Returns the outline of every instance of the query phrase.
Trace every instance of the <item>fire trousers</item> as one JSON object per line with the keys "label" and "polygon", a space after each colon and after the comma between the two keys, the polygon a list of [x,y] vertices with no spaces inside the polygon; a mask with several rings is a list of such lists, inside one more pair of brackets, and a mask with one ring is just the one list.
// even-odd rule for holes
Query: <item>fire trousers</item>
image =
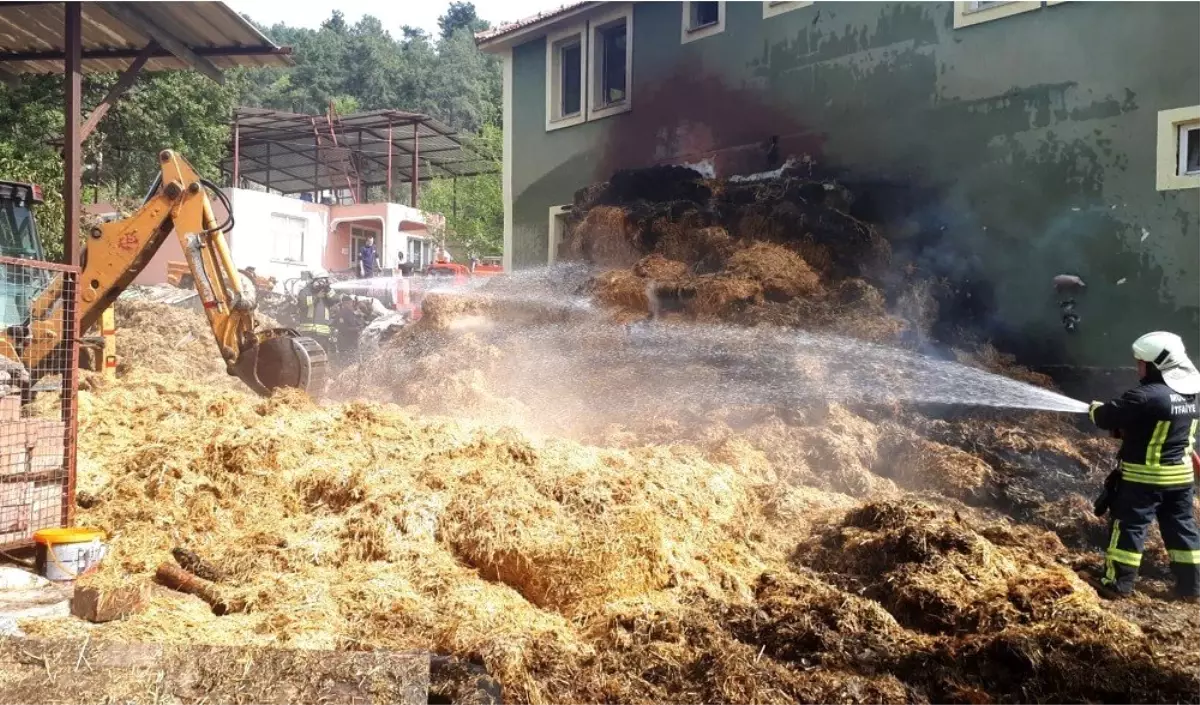
{"label": "fire trousers", "polygon": [[1146,532],[1156,517],[1169,555],[1177,594],[1183,596],[1200,596],[1200,537],[1193,510],[1194,486],[1167,488],[1121,480],[1113,500],[1109,542],[1106,551],[1106,570],[1102,583],[1125,595],[1132,591],[1141,562]]}

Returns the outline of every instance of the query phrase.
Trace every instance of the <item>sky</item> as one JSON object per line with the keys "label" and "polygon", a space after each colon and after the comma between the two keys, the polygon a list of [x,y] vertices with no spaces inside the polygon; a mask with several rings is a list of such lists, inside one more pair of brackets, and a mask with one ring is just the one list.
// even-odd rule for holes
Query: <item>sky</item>
{"label": "sky", "polygon": [[[260,24],[269,26],[281,21],[291,26],[316,28],[336,9],[341,10],[350,24],[356,23],[364,14],[371,14],[380,19],[384,27],[395,36],[399,36],[399,27],[407,24],[420,27],[435,36],[439,33],[437,18],[445,12],[450,0],[409,0],[402,2],[383,0],[274,0],[226,0],[233,9],[249,16]],[[523,18],[565,4],[568,0],[473,0],[479,16],[495,25]]]}

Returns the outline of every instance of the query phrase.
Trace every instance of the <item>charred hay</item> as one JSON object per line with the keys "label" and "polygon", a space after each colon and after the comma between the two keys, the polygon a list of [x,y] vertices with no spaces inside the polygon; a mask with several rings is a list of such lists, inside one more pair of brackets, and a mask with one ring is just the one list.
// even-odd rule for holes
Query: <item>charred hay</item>
{"label": "charred hay", "polygon": [[[1075,571],[1097,527],[1082,521],[1081,497],[1099,484],[1112,443],[1088,438],[1054,415],[932,417],[900,405],[871,409],[817,401],[782,409],[757,400],[662,415],[640,398],[684,384],[705,385],[712,371],[696,367],[648,380],[623,366],[624,331],[580,324],[572,344],[614,351],[613,368],[574,367],[569,349],[550,348],[535,326],[518,327],[521,336],[495,336],[501,298],[432,297],[424,318],[337,380],[347,399],[317,403],[293,392],[262,400],[203,375],[182,378],[161,345],[129,351],[129,366],[119,383],[80,393],[80,521],[109,531],[112,551],[96,581],[145,582],[179,545],[221,567],[222,587],[248,611],[219,618],[198,598],[156,591],[145,613],[90,629],[71,619],[26,623],[26,632],[42,636],[92,634],[104,640],[348,650],[427,649],[485,667],[511,702],[682,702],[1195,701],[1197,657],[1179,648],[1167,615],[1113,611]],[[777,308],[834,326],[859,306],[862,326],[889,318],[882,289],[781,241],[778,234],[741,240],[715,224],[703,237],[723,243],[694,257],[644,249],[625,224],[614,251],[625,264],[592,282],[596,299],[643,315],[664,290],[677,292],[682,314],[726,320],[764,316]],[[678,203],[713,197],[755,203],[756,185],[683,184],[664,192]],[[204,319],[155,314],[150,305],[122,328],[170,340]],[[801,185],[793,206],[837,209],[838,191]],[[709,299],[700,295],[710,281],[743,281],[750,294]],[[539,389],[516,385],[520,360],[539,380]],[[218,359],[210,338],[198,336],[197,361]],[[826,371],[799,359],[796,367],[815,383]],[[784,303],[766,295],[767,287],[795,294]],[[697,208],[689,218],[718,217]],[[594,426],[569,423],[593,415]]]}

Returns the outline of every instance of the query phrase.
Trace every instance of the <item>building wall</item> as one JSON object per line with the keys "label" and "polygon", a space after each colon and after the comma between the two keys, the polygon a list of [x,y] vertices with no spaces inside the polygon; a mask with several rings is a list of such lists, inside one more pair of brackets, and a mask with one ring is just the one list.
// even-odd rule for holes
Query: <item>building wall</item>
{"label": "building wall", "polygon": [[[230,243],[232,257],[236,267],[254,266],[258,275],[276,277],[281,287],[286,280],[298,278],[303,271],[322,272],[328,229],[328,207],[274,194],[244,189],[227,189],[236,220]],[[302,259],[292,262],[276,257],[272,217],[276,213],[306,220]]]}
{"label": "building wall", "polygon": [[[144,285],[164,284],[168,282],[167,262],[185,262],[183,251],[176,231],[173,230],[164,240],[159,249],[134,280],[133,284]],[[119,217],[117,209],[111,203],[99,203],[97,204],[84,204],[83,212],[103,217],[108,216]],[[226,215],[223,205],[218,201],[214,200],[212,204],[214,215],[219,221],[223,221]]]}
{"label": "building wall", "polygon": [[[979,303],[977,321],[997,342],[1039,364],[1126,365],[1130,340],[1149,329],[1166,328],[1182,333],[1193,350],[1200,349],[1200,198],[1198,189],[1156,191],[1157,116],[1161,110],[1200,105],[1200,56],[1195,43],[1200,3],[1062,3],[956,30],[953,3],[817,3],[765,19],[761,2],[727,3],[725,32],[681,45],[680,3],[635,3],[631,112],[549,132],[545,131],[545,39],[514,46],[510,64],[511,254],[514,268],[546,263],[549,207],[570,202],[576,189],[609,177],[616,168],[710,160],[720,175],[765,170],[765,144],[774,136],[784,157],[810,156],[820,174],[836,176],[860,195],[859,208],[884,225],[897,250],[916,253],[923,266],[969,284]],[[1079,303],[1081,330],[1071,337],[1063,331],[1050,279],[1061,272],[1079,274],[1089,286]]]}

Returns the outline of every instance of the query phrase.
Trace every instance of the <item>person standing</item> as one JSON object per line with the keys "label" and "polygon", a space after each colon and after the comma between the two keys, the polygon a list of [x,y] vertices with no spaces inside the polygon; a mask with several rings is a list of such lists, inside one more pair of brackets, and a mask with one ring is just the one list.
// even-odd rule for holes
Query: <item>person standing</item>
{"label": "person standing", "polygon": [[369,279],[374,277],[379,265],[378,256],[375,248],[374,237],[370,236],[365,244],[359,249],[359,272],[361,277]]}
{"label": "person standing", "polygon": [[1132,347],[1141,383],[1108,403],[1092,402],[1088,415],[1096,426],[1121,437],[1119,474],[1114,474],[1106,484],[1106,492],[1111,498],[1110,540],[1106,548],[1105,572],[1100,582],[1103,594],[1114,599],[1131,595],[1142,559],[1145,537],[1151,523],[1157,518],[1175,581],[1175,597],[1191,602],[1200,600],[1200,535],[1194,515],[1195,480],[1200,468],[1195,442],[1200,416],[1200,374],[1188,357],[1181,337],[1169,332],[1152,332],[1137,339]]}

